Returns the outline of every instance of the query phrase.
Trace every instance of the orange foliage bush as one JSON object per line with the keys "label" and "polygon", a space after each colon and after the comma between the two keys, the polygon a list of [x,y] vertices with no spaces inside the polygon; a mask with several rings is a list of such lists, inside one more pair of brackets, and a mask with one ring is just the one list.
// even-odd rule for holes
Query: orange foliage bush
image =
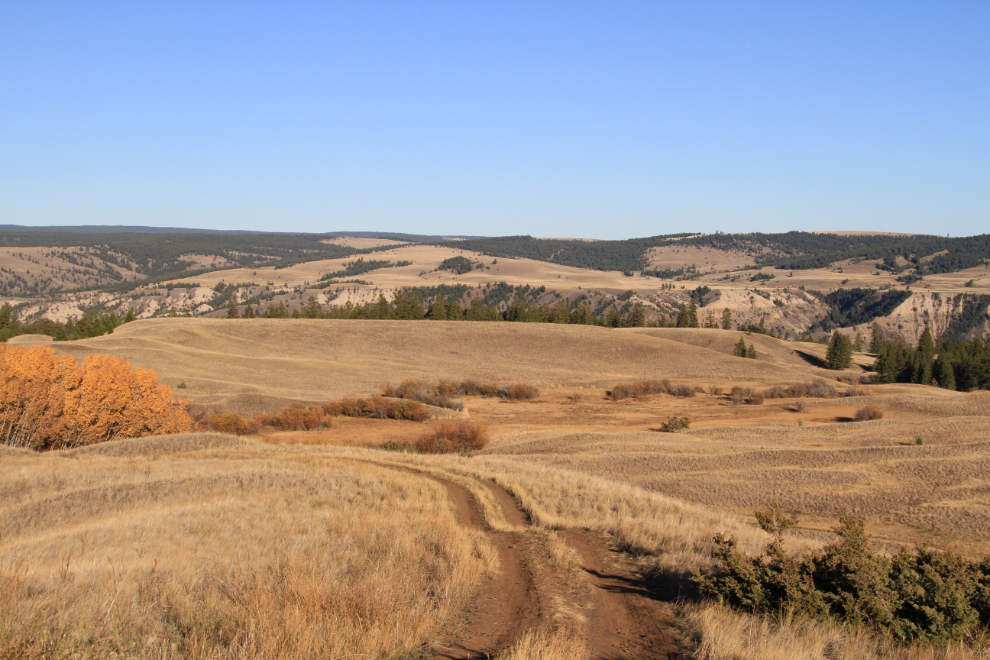
{"label": "orange foliage bush", "polygon": [[26,349],[2,344],[0,348],[0,443],[40,450],[79,446],[121,438],[183,432],[191,429],[191,420],[186,411],[187,402],[173,400],[172,389],[159,381],[154,371],[131,367],[129,362],[107,355],[89,355],[81,365],[71,356],[57,355],[51,347],[39,346]]}
{"label": "orange foliage bush", "polygon": [[222,413],[216,409],[210,410],[199,408],[192,410],[197,429],[242,435],[256,433],[264,427],[282,431],[298,431],[331,428],[333,424],[333,417],[340,415],[346,416],[417,421],[423,421],[430,418],[430,411],[417,401],[391,400],[376,396],[369,398],[347,398],[337,401],[330,401],[317,405],[309,405],[299,402],[293,403],[278,413],[259,415],[253,418],[245,419],[233,412]]}
{"label": "orange foliage bush", "polygon": [[534,386],[526,384],[517,384],[500,390],[500,395],[507,399],[516,400],[531,400],[539,397],[539,390]]}
{"label": "orange foliage bush", "polygon": [[473,451],[483,449],[488,443],[488,432],[485,426],[467,421],[457,423],[445,422],[440,424],[430,433],[417,441],[416,446],[420,452],[437,454],[442,453],[451,453],[459,451]]}

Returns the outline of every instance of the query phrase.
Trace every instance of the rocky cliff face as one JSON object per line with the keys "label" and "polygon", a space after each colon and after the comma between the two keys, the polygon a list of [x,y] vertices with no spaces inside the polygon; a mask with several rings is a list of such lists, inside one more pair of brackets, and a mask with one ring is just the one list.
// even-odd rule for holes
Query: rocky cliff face
{"label": "rocky cliff face", "polygon": [[[945,334],[953,323],[964,314],[968,298],[963,294],[942,294],[935,292],[918,292],[909,297],[888,316],[874,319],[887,336],[899,334],[908,341],[916,344],[925,328],[929,328],[936,339]],[[976,336],[986,339],[990,334],[990,319],[984,313],[980,321],[966,333],[965,338],[970,339]],[[855,327],[868,338],[873,322]],[[969,304],[973,304],[976,296],[969,296]]]}

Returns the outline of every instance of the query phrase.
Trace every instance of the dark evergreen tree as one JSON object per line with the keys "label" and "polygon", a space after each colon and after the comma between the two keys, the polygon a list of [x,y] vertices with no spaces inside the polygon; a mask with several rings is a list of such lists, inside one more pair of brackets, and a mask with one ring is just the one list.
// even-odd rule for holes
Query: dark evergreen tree
{"label": "dark evergreen tree", "polygon": [[879,354],[884,342],[884,341],[880,327],[878,323],[874,323],[871,332],[871,341],[869,351],[875,355]]}
{"label": "dark evergreen tree", "polygon": [[852,343],[846,335],[838,331],[835,331],[829,344],[826,355],[826,367],[834,370],[849,368],[852,364],[853,350]]}
{"label": "dark evergreen tree", "polygon": [[728,308],[723,309],[721,325],[722,329],[727,330],[732,330],[732,317],[731,312]]}
{"label": "dark evergreen tree", "polygon": [[643,327],[646,325],[646,321],[643,303],[636,303],[630,313],[626,323],[627,327]]}

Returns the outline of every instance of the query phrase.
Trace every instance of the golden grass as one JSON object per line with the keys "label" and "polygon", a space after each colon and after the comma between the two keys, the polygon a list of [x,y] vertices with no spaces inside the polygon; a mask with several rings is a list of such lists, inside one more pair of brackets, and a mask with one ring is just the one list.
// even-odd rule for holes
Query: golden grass
{"label": "golden grass", "polygon": [[479,533],[459,525],[443,486],[415,475],[339,459],[300,448],[278,448],[193,434],[143,443],[142,451],[106,452],[84,451],[3,457],[0,474],[0,657],[77,657],[308,658],[381,657],[412,649],[453,626],[466,600],[497,567],[497,556]]}
{"label": "golden grass", "polygon": [[[866,518],[873,534],[905,543],[932,543],[971,555],[990,553],[990,512],[984,504],[990,463],[989,418],[975,416],[913,422],[888,420],[798,427],[760,425],[744,427],[717,426],[673,434],[649,432],[603,433],[569,433],[498,446],[485,452],[486,457],[503,457],[530,471],[541,465],[635,486],[719,511],[747,516],[776,499],[789,512],[798,514],[804,527],[829,528],[840,506]],[[811,418],[811,413],[789,413],[795,418]],[[916,446],[915,437],[924,437],[925,446]]]}
{"label": "golden grass", "polygon": [[737,613],[715,605],[701,606],[682,606],[680,616],[686,633],[699,643],[694,657],[698,660],[972,660],[986,657],[987,649],[958,646],[934,646],[914,645],[907,647],[893,647],[867,632],[829,622],[792,618],[785,615],[771,617]]}
{"label": "golden grass", "polygon": [[498,660],[589,660],[593,657],[591,652],[580,635],[576,635],[574,631],[566,628],[555,630],[542,629],[528,632],[508,651],[498,656]]}
{"label": "golden grass", "polygon": [[442,379],[529,383],[540,388],[571,387],[608,387],[617,382],[654,378],[693,379],[707,383],[714,379],[761,380],[786,383],[807,380],[806,369],[747,360],[665,339],[606,328],[549,324],[279,319],[238,320],[165,318],[128,323],[107,336],[57,344],[56,349],[81,357],[90,353],[112,353],[143,367],[155,369],[161,380],[171,385],[187,383],[180,393],[195,403],[218,406],[245,415],[278,411],[295,401],[314,403],[376,391],[383,381],[398,382],[408,378],[431,382]]}
{"label": "golden grass", "polygon": [[[604,532],[613,536],[619,545],[633,552],[650,555],[652,568],[680,574],[691,567],[711,566],[712,537],[716,531],[728,531],[739,538],[741,547],[752,553],[762,548],[768,538],[764,532],[732,516],[723,515],[713,510],[631,486],[549,467],[522,464],[497,458],[480,456],[470,459],[448,456],[390,455],[345,448],[333,448],[333,452],[386,465],[415,467],[429,473],[440,474],[468,488],[481,500],[487,516],[493,515],[489,501],[473,479],[464,479],[462,475],[494,481],[510,492],[536,525],[550,529],[586,529]],[[495,513],[492,521],[495,528],[512,529]]]}

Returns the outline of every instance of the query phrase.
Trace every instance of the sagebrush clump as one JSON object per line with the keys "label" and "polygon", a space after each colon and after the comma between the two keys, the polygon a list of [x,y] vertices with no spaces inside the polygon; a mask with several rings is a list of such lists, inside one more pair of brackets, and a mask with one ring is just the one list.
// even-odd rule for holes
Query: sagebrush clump
{"label": "sagebrush clump", "polygon": [[659,429],[662,432],[672,433],[688,429],[690,422],[689,418],[672,416],[666,422],[662,423]]}
{"label": "sagebrush clump", "polygon": [[792,398],[836,398],[840,396],[839,392],[832,386],[823,382],[807,382],[805,383],[793,383],[787,387],[776,386],[766,389],[763,394],[767,399]]}
{"label": "sagebrush clump", "polygon": [[855,421],[863,421],[878,420],[883,418],[883,412],[875,406],[869,405],[857,410],[855,417]]}
{"label": "sagebrush clump", "polygon": [[198,408],[194,408],[191,412],[197,430],[215,431],[240,435],[254,434],[265,428],[280,431],[296,431],[313,430],[333,427],[333,417],[339,416],[402,420],[422,422],[431,417],[430,411],[417,401],[392,400],[377,396],[368,398],[350,398],[313,405],[296,402],[277,413],[264,413],[252,418],[244,418],[236,413]]}
{"label": "sagebrush clump", "polygon": [[381,396],[413,400],[430,405],[461,411],[464,407],[463,401],[451,397],[466,396],[498,397],[511,400],[532,400],[538,398],[540,393],[538,388],[529,384],[499,385],[492,383],[478,383],[472,380],[466,380],[462,382],[443,380],[432,383],[424,383],[411,379],[407,379],[397,386],[390,384],[380,386]]}
{"label": "sagebrush clump", "polygon": [[471,452],[483,449],[488,443],[488,429],[483,425],[467,421],[459,422],[442,422],[429,433],[420,438],[415,445],[421,453],[440,454],[462,452]]}
{"label": "sagebrush clump", "polygon": [[[721,533],[714,537],[716,557],[721,569],[708,575],[696,571],[693,579],[703,595],[750,612],[793,612],[800,616],[837,619],[856,626],[865,626],[896,642],[967,642],[985,636],[990,619],[990,555],[977,563],[947,552],[925,549],[905,550],[890,558],[875,554],[867,539],[863,520],[844,511],[839,513],[840,524],[834,531],[840,541],[803,556],[792,555],[784,549],[781,534],[792,523],[774,511],[759,518],[762,526],[774,536],[761,556],[748,557],[736,547],[736,540]],[[774,527],[763,524],[768,521],[784,523]]]}

